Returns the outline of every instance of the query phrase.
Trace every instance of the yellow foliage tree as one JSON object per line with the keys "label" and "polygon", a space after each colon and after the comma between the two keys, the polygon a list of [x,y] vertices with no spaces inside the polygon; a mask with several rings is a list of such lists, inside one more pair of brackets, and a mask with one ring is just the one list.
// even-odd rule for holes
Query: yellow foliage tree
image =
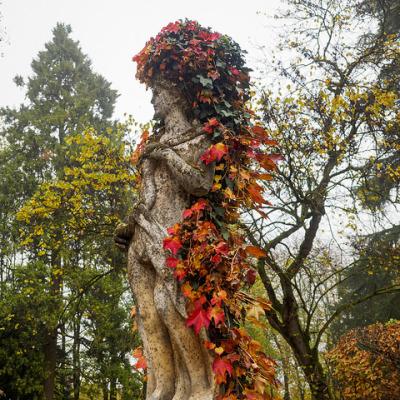
{"label": "yellow foliage tree", "polygon": [[135,179],[129,164],[129,158],[122,142],[116,141],[116,137],[122,136],[124,127],[120,125],[115,132],[109,132],[109,135],[99,135],[92,129],[87,129],[81,134],[72,135],[66,139],[67,146],[66,155],[67,160],[63,177],[40,185],[33,197],[18,211],[17,218],[25,223],[22,233],[23,237],[22,245],[29,246],[35,244],[31,249],[38,250],[38,255],[44,257],[56,252],[68,251],[73,241],[89,239],[92,234],[109,237],[121,216],[120,204],[115,200],[132,187]]}

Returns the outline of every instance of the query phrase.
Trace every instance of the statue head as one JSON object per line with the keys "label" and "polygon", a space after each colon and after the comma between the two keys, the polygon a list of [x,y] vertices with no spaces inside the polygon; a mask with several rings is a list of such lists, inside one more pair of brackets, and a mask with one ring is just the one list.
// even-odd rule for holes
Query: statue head
{"label": "statue head", "polygon": [[249,69],[245,67],[244,54],[237,43],[227,36],[213,31],[209,28],[202,27],[197,22],[188,20],[181,20],[164,27],[156,37],[149,40],[144,47],[133,59],[137,64],[137,78],[154,90],[153,101],[157,117],[162,118],[168,110],[168,106],[179,101],[193,117],[204,123],[211,118],[216,118],[223,124],[235,123],[243,118],[243,106],[249,97]]}
{"label": "statue head", "polygon": [[154,115],[155,119],[164,120],[167,116],[169,112],[177,107],[186,114],[189,110],[189,105],[182,92],[175,84],[160,77],[153,81],[151,86],[153,94],[151,101],[153,105],[155,113]]}

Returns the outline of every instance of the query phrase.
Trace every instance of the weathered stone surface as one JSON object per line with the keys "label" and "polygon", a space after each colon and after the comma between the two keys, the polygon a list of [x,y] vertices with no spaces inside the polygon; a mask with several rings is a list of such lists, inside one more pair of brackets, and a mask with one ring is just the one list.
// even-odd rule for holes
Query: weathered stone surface
{"label": "weathered stone surface", "polygon": [[211,143],[198,122],[189,120],[186,114],[187,105],[179,90],[169,82],[158,80],[153,86],[153,100],[156,116],[164,121],[164,130],[145,148],[141,163],[142,181],[139,204],[129,219],[129,224],[117,229],[117,244],[128,246],[128,275],[131,288],[136,300],[139,331],[143,341],[145,354],[149,368],[146,400],[210,400],[214,398],[214,388],[210,358],[202,344],[202,339],[194,334],[193,330],[185,326],[186,311],[184,299],[170,269],[165,266],[165,253],[162,246],[163,239],[167,236],[166,229],[181,220],[183,210],[189,206],[190,195],[199,196],[205,195],[211,189],[214,173],[213,167],[204,165],[199,158]]}

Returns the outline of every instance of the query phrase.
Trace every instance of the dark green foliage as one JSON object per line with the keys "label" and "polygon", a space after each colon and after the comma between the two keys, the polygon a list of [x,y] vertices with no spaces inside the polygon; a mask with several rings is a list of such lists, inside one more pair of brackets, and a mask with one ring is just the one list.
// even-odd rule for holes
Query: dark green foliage
{"label": "dark green foliage", "polygon": [[42,346],[44,339],[44,327],[55,315],[49,311],[51,299],[48,293],[48,283],[46,279],[48,272],[46,266],[40,263],[32,263],[31,265],[15,266],[13,282],[4,281],[0,285],[0,388],[12,399],[41,399],[43,394],[44,369],[43,365],[44,359]]}
{"label": "dark green foliage", "polygon": [[[346,272],[346,278],[339,290],[340,299],[339,306],[349,304],[372,294],[381,288],[390,287],[399,281],[400,273],[400,230],[398,226],[391,229],[366,238],[358,246],[359,259],[355,265]],[[347,309],[332,326],[333,337],[337,338],[350,329],[366,326],[378,322],[386,322],[392,319],[400,320],[400,293],[396,293],[374,296],[360,304],[356,304]]]}

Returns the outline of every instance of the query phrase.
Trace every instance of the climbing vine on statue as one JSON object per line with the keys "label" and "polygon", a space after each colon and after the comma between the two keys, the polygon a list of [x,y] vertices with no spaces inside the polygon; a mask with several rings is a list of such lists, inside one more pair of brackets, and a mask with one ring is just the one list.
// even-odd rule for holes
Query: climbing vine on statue
{"label": "climbing vine on statue", "polygon": [[[266,300],[252,298],[246,291],[257,279],[253,261],[266,255],[261,249],[247,244],[239,223],[240,211],[249,210],[263,214],[260,208],[267,202],[263,197],[261,181],[270,180],[280,156],[270,149],[277,145],[269,136],[249,106],[250,94],[249,69],[245,67],[244,54],[237,43],[227,36],[202,27],[195,21],[186,20],[168,24],[155,38],[150,39],[142,51],[132,59],[138,63],[137,78],[150,87],[156,77],[161,77],[177,85],[191,105],[192,116],[201,122],[203,132],[211,137],[212,144],[201,157],[202,163],[215,165],[214,183],[208,195],[201,198],[192,197],[191,207],[184,211],[181,222],[168,229],[168,235],[164,241],[164,248],[168,254],[166,262],[181,285],[182,293],[188,300],[187,326],[193,328],[197,335],[203,327],[207,332],[208,339],[204,344],[213,354],[213,368],[216,382],[219,386],[219,399],[268,399],[273,396],[267,388],[275,385],[274,361],[263,352],[259,343],[252,339],[242,326],[247,311],[255,308],[267,310],[270,306]],[[138,160],[150,135],[146,131],[133,159]],[[156,124],[153,135],[157,135],[159,129]]]}

